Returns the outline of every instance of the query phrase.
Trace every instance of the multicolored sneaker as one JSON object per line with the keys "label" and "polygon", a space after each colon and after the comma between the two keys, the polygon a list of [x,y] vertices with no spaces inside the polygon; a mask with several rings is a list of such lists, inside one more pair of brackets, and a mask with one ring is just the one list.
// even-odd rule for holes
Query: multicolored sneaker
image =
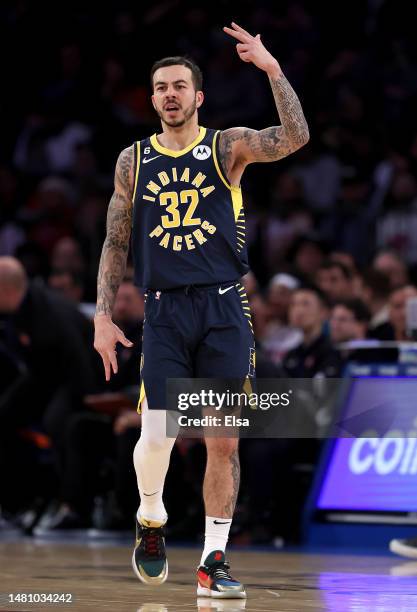
{"label": "multicolored sneaker", "polygon": [[166,557],[164,531],[164,523],[141,518],[139,522],[136,518],[136,542],[132,559],[132,567],[137,577],[144,583],[154,585],[158,585],[164,583],[168,575],[168,563]]}
{"label": "multicolored sneaker", "polygon": [[205,560],[204,565],[200,566],[197,571],[197,577],[198,581],[197,594],[198,597],[232,598],[237,598],[241,599],[246,598],[246,593],[243,585],[229,575],[229,565],[225,559],[225,555],[223,551],[218,550],[210,553]]}

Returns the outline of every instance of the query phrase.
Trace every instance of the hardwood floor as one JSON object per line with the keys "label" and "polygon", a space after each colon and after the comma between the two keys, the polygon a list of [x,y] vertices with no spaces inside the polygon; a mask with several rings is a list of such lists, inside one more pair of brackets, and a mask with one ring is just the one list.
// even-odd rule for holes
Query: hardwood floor
{"label": "hardwood floor", "polygon": [[[417,612],[417,562],[410,562],[391,556],[347,556],[340,554],[231,552],[227,555],[232,567],[232,573],[245,583],[248,595],[247,601],[218,601],[196,598],[194,572],[199,559],[199,549],[168,548],[170,574],[167,582],[159,588],[151,588],[139,583],[130,567],[131,549],[126,546],[90,545],[50,542],[38,542],[25,539],[0,543],[0,612],[12,610],[46,610],[93,611],[138,612],[237,611],[242,610],[262,612],[385,612],[390,611]],[[67,604],[9,603],[9,593],[72,593],[73,602]]]}

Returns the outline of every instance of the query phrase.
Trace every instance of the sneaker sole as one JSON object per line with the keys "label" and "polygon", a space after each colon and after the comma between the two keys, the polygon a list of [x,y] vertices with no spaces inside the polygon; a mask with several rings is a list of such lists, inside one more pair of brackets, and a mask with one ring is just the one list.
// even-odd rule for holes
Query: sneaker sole
{"label": "sneaker sole", "polygon": [[244,599],[247,597],[245,591],[238,592],[234,591],[224,592],[214,591],[208,588],[198,585],[197,590],[197,597],[210,597],[218,599]]}
{"label": "sneaker sole", "polygon": [[417,548],[408,546],[404,544],[398,540],[392,540],[389,545],[390,551],[394,553],[404,557],[413,559],[417,559]]}
{"label": "sneaker sole", "polygon": [[165,571],[162,578],[158,578],[148,577],[147,579],[143,576],[142,576],[137,568],[135,561],[135,551],[133,551],[132,560],[132,567],[135,574],[140,581],[145,584],[152,585],[158,585],[163,584],[166,580],[168,576],[168,560],[165,561]]}

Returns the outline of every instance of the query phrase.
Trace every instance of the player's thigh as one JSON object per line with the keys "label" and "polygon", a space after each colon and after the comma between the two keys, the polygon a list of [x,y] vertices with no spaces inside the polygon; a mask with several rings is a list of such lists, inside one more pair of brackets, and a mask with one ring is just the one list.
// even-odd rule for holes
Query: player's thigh
{"label": "player's thigh", "polygon": [[167,405],[166,392],[167,379],[188,378],[192,376],[193,370],[191,356],[183,337],[175,326],[175,320],[155,309],[148,307],[144,325],[141,362],[141,378],[150,409],[166,409]]}

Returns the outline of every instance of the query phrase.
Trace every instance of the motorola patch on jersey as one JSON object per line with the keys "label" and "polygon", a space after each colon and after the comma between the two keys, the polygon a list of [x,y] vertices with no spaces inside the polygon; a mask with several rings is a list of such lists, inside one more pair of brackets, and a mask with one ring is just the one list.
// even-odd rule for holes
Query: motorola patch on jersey
{"label": "motorola patch on jersey", "polygon": [[211,150],[209,146],[205,145],[198,145],[196,146],[195,146],[192,152],[195,159],[202,160],[204,160],[208,159],[211,155]]}

